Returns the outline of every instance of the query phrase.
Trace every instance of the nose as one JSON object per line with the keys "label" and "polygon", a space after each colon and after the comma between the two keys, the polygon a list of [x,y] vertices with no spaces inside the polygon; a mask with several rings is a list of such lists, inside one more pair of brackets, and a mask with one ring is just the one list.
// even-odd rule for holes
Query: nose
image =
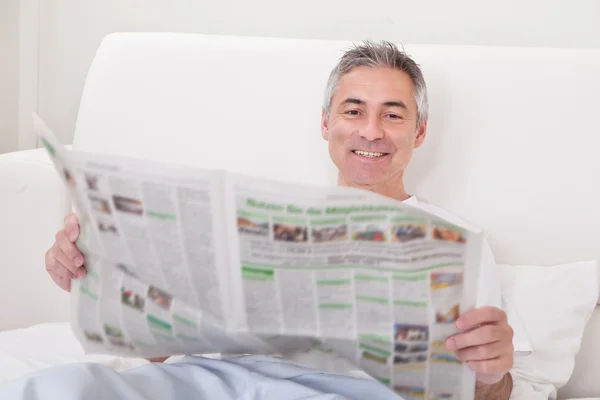
{"label": "nose", "polygon": [[381,128],[379,119],[374,117],[367,118],[367,120],[365,125],[361,131],[359,135],[367,140],[372,141],[383,138],[384,134],[382,128]]}

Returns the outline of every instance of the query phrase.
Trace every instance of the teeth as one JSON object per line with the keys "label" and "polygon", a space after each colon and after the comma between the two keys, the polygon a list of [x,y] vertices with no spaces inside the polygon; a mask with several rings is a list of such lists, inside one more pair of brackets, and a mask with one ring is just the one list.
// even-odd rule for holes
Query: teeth
{"label": "teeth", "polygon": [[371,158],[383,156],[386,153],[382,153],[368,152],[359,150],[355,150],[354,153],[360,155]]}

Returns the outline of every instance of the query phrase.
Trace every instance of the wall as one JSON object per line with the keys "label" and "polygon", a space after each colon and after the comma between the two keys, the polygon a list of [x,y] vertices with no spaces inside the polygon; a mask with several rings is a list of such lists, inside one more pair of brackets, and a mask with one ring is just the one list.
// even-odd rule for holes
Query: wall
{"label": "wall", "polygon": [[405,43],[433,43],[526,46],[576,47],[600,47],[600,24],[596,23],[600,11],[600,2],[596,0],[542,0],[490,2],[476,1],[372,0],[366,3],[359,0],[307,0],[294,2],[269,0],[179,0],[175,1],[153,0],[45,0],[40,3],[39,114],[65,143],[71,142],[80,97],[88,67],[103,36],[110,32],[147,30],[249,35],[360,40],[366,38],[382,38]]}
{"label": "wall", "polygon": [[19,26],[19,0],[1,0],[0,3],[0,154],[16,150],[18,142],[18,92],[19,44],[18,40]]}

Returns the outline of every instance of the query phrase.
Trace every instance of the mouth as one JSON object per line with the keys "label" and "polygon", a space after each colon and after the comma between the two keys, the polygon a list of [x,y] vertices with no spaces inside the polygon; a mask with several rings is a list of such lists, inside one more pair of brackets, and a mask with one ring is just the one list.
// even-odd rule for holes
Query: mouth
{"label": "mouth", "polygon": [[360,156],[373,159],[383,157],[389,154],[390,153],[372,152],[365,151],[359,150],[352,150],[353,153]]}

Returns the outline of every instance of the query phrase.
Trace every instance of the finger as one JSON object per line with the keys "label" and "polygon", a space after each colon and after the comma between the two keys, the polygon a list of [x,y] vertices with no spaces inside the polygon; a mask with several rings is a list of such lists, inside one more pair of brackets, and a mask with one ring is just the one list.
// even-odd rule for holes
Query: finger
{"label": "finger", "polygon": [[65,217],[64,222],[64,230],[66,234],[69,241],[71,242],[75,242],[79,236],[80,232],[79,222],[76,213],[72,213]]}
{"label": "finger", "polygon": [[69,270],[69,269],[62,265],[58,259],[54,259],[56,260],[55,262],[48,271],[48,272],[56,275],[57,276],[69,279],[74,279],[77,275]]}
{"label": "finger", "polygon": [[71,272],[64,268],[60,262],[55,256],[56,251],[54,247],[47,251],[45,258],[45,264],[47,272],[52,276],[71,276],[72,274]]}
{"label": "finger", "polygon": [[54,282],[65,291],[70,292],[71,290],[71,279],[64,278],[52,273],[50,275]]}
{"label": "finger", "polygon": [[455,352],[458,359],[462,361],[478,361],[489,360],[494,359],[500,357],[509,353],[508,345],[503,342],[495,342],[487,344],[484,345],[474,346],[459,350]]}
{"label": "finger", "polygon": [[61,278],[61,282],[60,287],[66,291],[69,292],[71,291],[71,279]]}
{"label": "finger", "polygon": [[[54,258],[58,261],[58,265],[54,269],[59,275],[71,278],[80,277],[85,274],[85,269],[81,267],[77,267],[73,260],[64,254],[60,248],[56,248],[53,252]],[[68,273],[63,272],[65,269]]]}
{"label": "finger", "polygon": [[468,367],[473,371],[480,374],[490,375],[499,374],[503,374],[509,371],[512,367],[513,363],[513,359],[510,357],[497,357],[499,358],[488,360],[476,360],[467,362]]}
{"label": "finger", "polygon": [[48,271],[48,273],[54,282],[55,283],[62,289],[69,291],[71,290],[71,280],[72,279],[61,276],[53,271]]}
{"label": "finger", "polygon": [[497,325],[489,325],[483,325],[479,327],[463,333],[459,333],[447,339],[446,345],[449,350],[458,350],[474,346],[477,346],[491,343],[499,341],[503,338],[503,330]]}
{"label": "finger", "polygon": [[483,324],[498,323],[506,320],[506,313],[501,309],[494,307],[480,307],[466,313],[457,320],[456,325],[459,329],[468,330]]}
{"label": "finger", "polygon": [[75,267],[79,267],[83,264],[84,260],[83,256],[74,243],[73,243],[68,240],[64,231],[60,231],[57,235],[57,239],[56,243],[58,247],[72,262]]}

